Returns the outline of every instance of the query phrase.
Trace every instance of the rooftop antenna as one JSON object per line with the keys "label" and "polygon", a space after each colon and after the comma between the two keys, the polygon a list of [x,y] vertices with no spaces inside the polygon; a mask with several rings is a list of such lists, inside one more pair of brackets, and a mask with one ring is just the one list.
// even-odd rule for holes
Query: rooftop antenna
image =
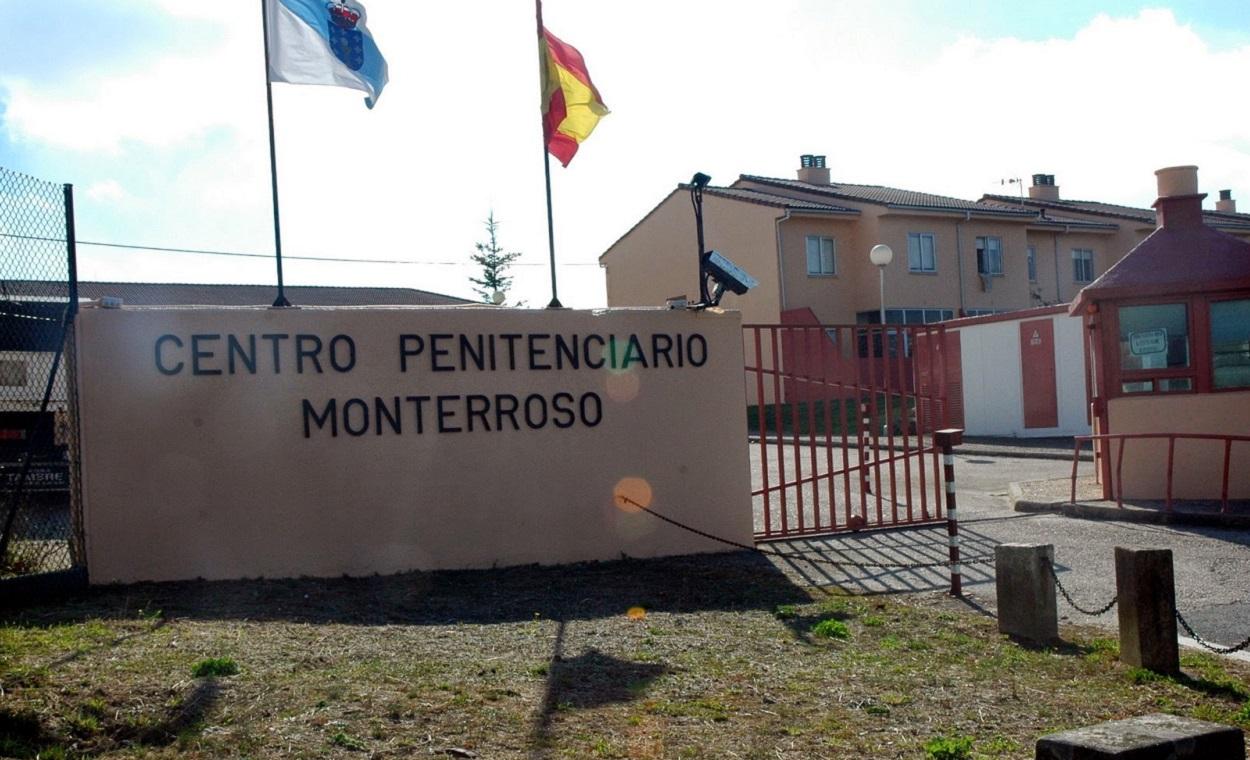
{"label": "rooftop antenna", "polygon": [[1004,186],[1013,184],[1017,186],[1019,196],[1022,201],[1024,198],[1024,187],[1022,178],[1017,177],[1015,178],[1008,178],[1000,179],[1000,185]]}

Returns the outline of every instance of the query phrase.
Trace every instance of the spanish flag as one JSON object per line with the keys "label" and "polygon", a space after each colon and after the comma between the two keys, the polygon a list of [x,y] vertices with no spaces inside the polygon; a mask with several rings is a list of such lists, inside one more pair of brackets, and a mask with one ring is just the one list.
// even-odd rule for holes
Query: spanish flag
{"label": "spanish flag", "polygon": [[591,80],[581,54],[574,48],[551,34],[545,27],[541,27],[540,47],[540,67],[544,137],[548,152],[567,167],[577,151],[580,143],[588,138],[601,118],[609,113]]}

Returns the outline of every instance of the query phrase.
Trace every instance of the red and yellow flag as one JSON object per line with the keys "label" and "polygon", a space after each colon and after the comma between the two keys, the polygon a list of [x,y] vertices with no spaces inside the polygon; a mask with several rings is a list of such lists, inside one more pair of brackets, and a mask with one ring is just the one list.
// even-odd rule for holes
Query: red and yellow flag
{"label": "red and yellow flag", "polygon": [[566,167],[575,155],[581,142],[588,138],[601,118],[609,113],[591,80],[581,54],[576,49],[560,40],[543,27],[539,43],[544,137],[548,152],[554,156]]}

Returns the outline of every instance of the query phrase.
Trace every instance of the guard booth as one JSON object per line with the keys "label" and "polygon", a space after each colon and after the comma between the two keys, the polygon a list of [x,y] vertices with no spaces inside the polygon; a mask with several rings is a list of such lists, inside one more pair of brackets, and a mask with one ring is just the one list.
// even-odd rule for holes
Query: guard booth
{"label": "guard booth", "polygon": [[1105,498],[1224,500],[1250,498],[1250,243],[1204,225],[1196,166],[1182,166],[1158,170],[1157,230],[1078,294],[1069,311],[1084,318],[1093,392],[1092,407]]}

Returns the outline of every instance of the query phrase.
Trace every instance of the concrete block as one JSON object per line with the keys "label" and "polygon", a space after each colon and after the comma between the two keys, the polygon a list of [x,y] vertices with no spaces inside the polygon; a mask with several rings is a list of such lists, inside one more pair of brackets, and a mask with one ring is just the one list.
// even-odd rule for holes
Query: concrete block
{"label": "concrete block", "polygon": [[1058,624],[1056,591],[1052,576],[1046,566],[1047,562],[1054,563],[1054,545],[1020,544],[1000,544],[995,547],[996,582],[999,632],[1038,643],[1047,643],[1058,639]]}
{"label": "concrete block", "polygon": [[1161,673],[1179,673],[1179,659],[1172,554],[1168,549],[1133,549],[1115,547],[1115,561],[1120,639],[1120,658],[1122,662]]}
{"label": "concrete block", "polygon": [[1152,714],[1123,720],[1119,720],[1045,736],[1037,741],[1034,760],[1246,760],[1244,733],[1238,728],[1166,714]]}

